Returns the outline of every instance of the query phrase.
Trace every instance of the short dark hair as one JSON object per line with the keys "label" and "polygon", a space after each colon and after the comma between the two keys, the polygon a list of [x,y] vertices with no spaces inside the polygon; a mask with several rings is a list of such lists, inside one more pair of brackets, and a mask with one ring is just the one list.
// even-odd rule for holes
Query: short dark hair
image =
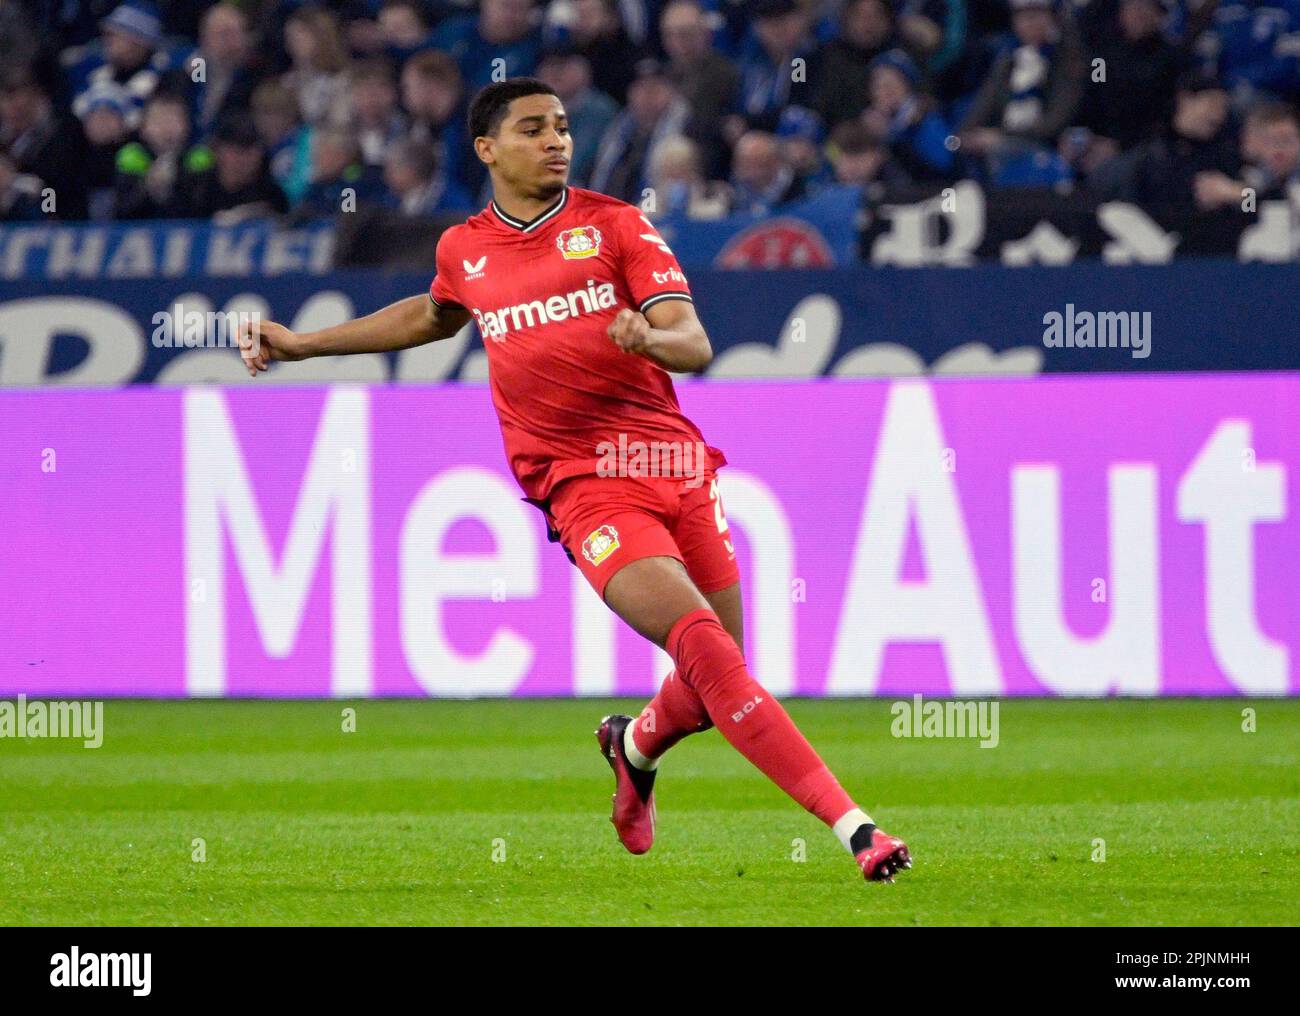
{"label": "short dark hair", "polygon": [[409,72],[431,82],[437,82],[457,91],[463,90],[463,79],[456,61],[447,53],[434,50],[424,50],[411,55],[402,67],[403,77]]}
{"label": "short dark hair", "polygon": [[559,95],[553,87],[541,80],[529,77],[516,77],[493,83],[483,88],[475,96],[468,111],[468,127],[471,141],[477,137],[495,135],[506,115],[509,106],[515,99],[536,94]]}
{"label": "short dark hair", "polygon": [[830,135],[829,144],[832,150],[844,155],[855,155],[884,148],[885,140],[858,120],[848,120],[837,125]]}
{"label": "short dark hair", "polygon": [[1300,127],[1300,121],[1294,109],[1285,103],[1269,100],[1259,102],[1249,110],[1246,116],[1246,124],[1253,127],[1264,127],[1279,123],[1289,123]]}

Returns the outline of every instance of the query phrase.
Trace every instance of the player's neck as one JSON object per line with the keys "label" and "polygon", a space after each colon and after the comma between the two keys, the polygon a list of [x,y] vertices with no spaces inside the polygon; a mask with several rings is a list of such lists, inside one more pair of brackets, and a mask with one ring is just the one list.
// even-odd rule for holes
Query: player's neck
{"label": "player's neck", "polygon": [[547,196],[541,197],[513,192],[493,187],[493,199],[498,208],[511,217],[524,222],[530,222],[556,204],[563,196],[568,187]]}

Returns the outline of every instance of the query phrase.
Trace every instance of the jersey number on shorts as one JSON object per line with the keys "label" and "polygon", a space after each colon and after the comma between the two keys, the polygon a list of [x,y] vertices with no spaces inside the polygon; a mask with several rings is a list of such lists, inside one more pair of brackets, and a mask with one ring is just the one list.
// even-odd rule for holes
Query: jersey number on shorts
{"label": "jersey number on shorts", "polygon": [[[715,520],[720,534],[728,532],[729,525],[724,515],[718,488],[718,482],[715,477],[711,482],[710,489],[710,499],[714,502]],[[729,554],[734,554],[734,549],[730,539],[724,538],[724,544]]]}

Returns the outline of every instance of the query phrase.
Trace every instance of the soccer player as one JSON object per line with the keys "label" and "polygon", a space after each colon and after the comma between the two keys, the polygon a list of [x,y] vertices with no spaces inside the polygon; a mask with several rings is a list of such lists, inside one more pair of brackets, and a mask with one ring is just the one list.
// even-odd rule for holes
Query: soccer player
{"label": "soccer player", "polygon": [[[572,148],[564,107],[551,87],[535,79],[515,78],[484,87],[471,104],[468,123],[478,158],[488,166],[494,196],[487,208],[440,236],[431,290],[342,325],[300,335],[269,321],[250,326],[241,336],[241,355],[253,377],[275,360],[398,350],[453,336],[473,317],[484,340],[494,401],[510,465],[527,499],[545,514],[548,529],[607,605],[633,629],[669,652],[676,667],[638,717],[607,715],[595,733],[616,778],[612,820],[623,846],[636,855],[651,848],[655,826],[654,781],[661,756],[685,736],[716,726],[730,743],[793,799],[832,828],[868,880],[888,880],[912,863],[905,842],[880,830],[847,794],[780,705],[750,674],[744,658],[739,575],[715,477],[725,458],[680,411],[668,372],[699,372],[712,360],[711,346],[694,308],[687,280],[669,247],[635,206],[566,183]],[[609,468],[608,449],[634,446],[683,449],[669,475],[638,476],[640,469]]]}

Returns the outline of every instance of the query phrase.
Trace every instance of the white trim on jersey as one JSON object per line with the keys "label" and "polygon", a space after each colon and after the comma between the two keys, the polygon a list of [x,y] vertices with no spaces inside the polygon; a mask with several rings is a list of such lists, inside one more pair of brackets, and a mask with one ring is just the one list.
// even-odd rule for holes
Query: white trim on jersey
{"label": "white trim on jersey", "polygon": [[693,300],[690,294],[682,291],[666,291],[661,293],[655,294],[645,299],[638,308],[641,313],[644,313],[646,309],[662,301],[675,299],[693,303]]}
{"label": "white trim on jersey", "polygon": [[535,218],[527,222],[504,212],[493,199],[490,206],[494,213],[507,225],[524,232],[529,232],[533,231],[557,215],[567,204],[569,190],[566,186],[558,202]]}

